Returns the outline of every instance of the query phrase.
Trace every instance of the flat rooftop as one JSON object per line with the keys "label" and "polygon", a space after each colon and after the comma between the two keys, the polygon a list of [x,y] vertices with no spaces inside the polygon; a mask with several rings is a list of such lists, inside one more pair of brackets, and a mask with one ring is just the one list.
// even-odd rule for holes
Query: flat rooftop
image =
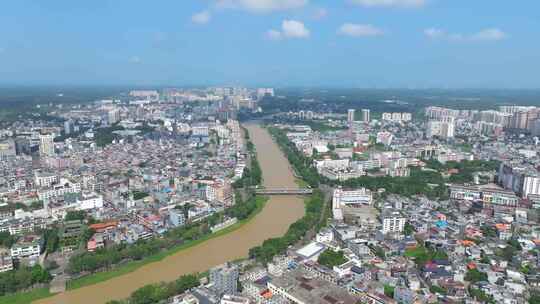
{"label": "flat rooftop", "polygon": [[308,259],[313,257],[325,250],[325,246],[319,243],[315,242],[311,242],[311,243],[303,247],[296,251],[296,253]]}

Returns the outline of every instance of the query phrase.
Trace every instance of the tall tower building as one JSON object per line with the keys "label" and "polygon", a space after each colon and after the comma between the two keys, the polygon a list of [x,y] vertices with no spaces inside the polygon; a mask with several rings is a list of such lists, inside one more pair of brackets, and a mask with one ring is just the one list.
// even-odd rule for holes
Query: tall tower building
{"label": "tall tower building", "polygon": [[354,120],[355,114],[355,110],[353,109],[349,109],[347,115],[347,120],[350,125],[355,119]]}
{"label": "tall tower building", "polygon": [[111,125],[116,123],[120,121],[120,111],[117,109],[112,109],[107,112],[108,116],[108,123]]}
{"label": "tall tower building", "polygon": [[39,151],[41,156],[52,156],[55,154],[54,147],[54,138],[52,134],[48,134],[44,135],[40,135],[40,140]]}
{"label": "tall tower building", "polygon": [[362,119],[364,123],[369,123],[370,121],[370,110],[368,109],[362,109]]}
{"label": "tall tower building", "polygon": [[427,123],[426,135],[427,139],[432,137],[437,136],[443,139],[449,139],[454,137],[455,129],[455,121],[454,117],[449,116],[441,118],[440,120],[432,120]]}
{"label": "tall tower building", "polygon": [[64,121],[64,131],[66,135],[67,135],[71,134],[74,130],[74,125],[72,120],[71,119]]}
{"label": "tall tower building", "polygon": [[237,282],[239,275],[239,271],[237,266],[227,263],[210,269],[209,274],[210,283],[212,284],[211,289],[220,294],[233,294],[237,292]]}

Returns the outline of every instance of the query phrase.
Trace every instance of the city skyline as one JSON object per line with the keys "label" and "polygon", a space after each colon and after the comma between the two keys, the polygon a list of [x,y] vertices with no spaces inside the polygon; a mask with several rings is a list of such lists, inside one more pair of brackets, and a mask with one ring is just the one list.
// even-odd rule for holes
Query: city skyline
{"label": "city skyline", "polygon": [[4,4],[0,18],[0,85],[56,85],[215,85],[224,83],[257,86],[313,86],[382,88],[540,88],[535,72],[539,67],[540,44],[533,40],[540,28],[533,12],[540,8],[540,4],[528,0],[513,6],[485,1],[403,0],[341,0],[332,2],[312,0],[256,0],[164,1],[160,4],[138,1],[100,1],[89,3],[75,3],[64,1],[48,3],[27,0]]}

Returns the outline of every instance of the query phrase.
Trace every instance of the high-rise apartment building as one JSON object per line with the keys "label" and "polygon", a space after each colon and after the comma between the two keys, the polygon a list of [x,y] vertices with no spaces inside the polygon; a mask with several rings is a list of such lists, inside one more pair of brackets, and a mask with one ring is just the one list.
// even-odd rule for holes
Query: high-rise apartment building
{"label": "high-rise apartment building", "polygon": [[527,198],[531,195],[540,195],[540,174],[538,170],[532,166],[519,164],[505,163],[501,163],[498,174],[498,182],[504,189],[512,191],[519,195],[523,198]]}
{"label": "high-rise apartment building", "polygon": [[448,116],[446,117],[440,118],[440,120],[432,120],[427,123],[426,128],[426,138],[439,137],[442,139],[449,139],[454,137],[455,128],[455,124],[454,117]]}
{"label": "high-rise apartment building", "polygon": [[370,121],[370,110],[368,109],[362,109],[362,121],[365,123],[369,123]]}
{"label": "high-rise apartment building", "polygon": [[72,134],[70,133],[74,132],[74,124],[72,120],[71,119],[64,121],[64,133],[67,135]]}
{"label": "high-rise apartment building", "polygon": [[52,156],[55,154],[54,147],[54,136],[51,134],[46,134],[44,135],[40,135],[40,140],[39,151],[41,156]]}
{"label": "high-rise apartment building", "polygon": [[439,119],[450,116],[455,118],[459,116],[460,112],[459,110],[455,110],[446,108],[438,107],[427,107],[425,110],[425,116],[431,119],[439,120]]}
{"label": "high-rise apartment building", "polygon": [[393,209],[389,209],[383,211],[381,218],[382,222],[382,234],[393,233],[399,233],[403,232],[406,221],[405,216],[398,210]]}
{"label": "high-rise apartment building", "polygon": [[258,88],[257,91],[257,99],[259,100],[267,96],[273,97],[275,93],[273,88]]}
{"label": "high-rise apartment building", "polygon": [[237,266],[229,263],[227,263],[210,269],[209,274],[209,278],[211,285],[211,289],[220,294],[233,294],[237,292],[237,283],[239,276],[239,271]]}
{"label": "high-rise apartment building", "polygon": [[350,125],[353,121],[354,123],[355,117],[355,110],[353,109],[349,109],[347,115],[347,121]]}
{"label": "high-rise apartment building", "polygon": [[382,120],[384,121],[403,122],[407,122],[412,120],[412,116],[411,113],[403,112],[404,113],[396,112],[392,113],[384,112],[386,113],[382,113]]}
{"label": "high-rise apartment building", "polygon": [[108,123],[111,125],[116,123],[120,121],[120,113],[118,109],[112,109],[107,112]]}

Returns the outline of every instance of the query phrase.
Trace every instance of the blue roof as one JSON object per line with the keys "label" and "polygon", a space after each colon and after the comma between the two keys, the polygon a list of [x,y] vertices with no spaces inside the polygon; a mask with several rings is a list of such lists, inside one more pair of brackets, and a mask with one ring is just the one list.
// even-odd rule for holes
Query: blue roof
{"label": "blue roof", "polygon": [[440,220],[435,223],[438,228],[443,228],[443,229],[447,227],[448,225],[448,223],[446,221]]}
{"label": "blue roof", "polygon": [[351,271],[357,274],[361,274],[365,272],[365,269],[362,268],[355,265],[356,266],[352,266],[351,269]]}

